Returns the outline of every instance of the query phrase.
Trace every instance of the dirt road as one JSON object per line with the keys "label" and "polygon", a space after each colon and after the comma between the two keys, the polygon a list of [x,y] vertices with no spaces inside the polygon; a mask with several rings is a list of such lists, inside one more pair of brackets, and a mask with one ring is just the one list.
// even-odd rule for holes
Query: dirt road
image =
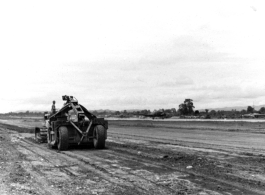
{"label": "dirt road", "polygon": [[[109,130],[109,136],[106,149],[100,150],[85,148],[72,148],[68,151],[61,152],[48,149],[45,143],[36,143],[33,138],[33,134],[25,133],[20,133],[10,130],[8,126],[0,125],[0,194],[48,194],[52,195],[63,194],[183,194],[210,194],[214,195],[223,194],[265,194],[265,159],[262,148],[244,147],[240,145],[230,145],[214,142],[204,142],[188,141],[182,141],[173,136],[160,139],[158,133],[148,134],[147,128],[142,128],[142,134],[136,133],[140,129],[135,127],[128,127],[121,133],[119,127],[114,127]],[[185,137],[189,138],[191,134],[187,133]]]}

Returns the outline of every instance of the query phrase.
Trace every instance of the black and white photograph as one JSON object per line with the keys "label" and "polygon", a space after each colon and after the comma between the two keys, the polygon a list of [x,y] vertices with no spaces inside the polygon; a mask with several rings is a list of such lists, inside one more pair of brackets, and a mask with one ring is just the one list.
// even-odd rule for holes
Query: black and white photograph
{"label": "black and white photograph", "polygon": [[259,0],[164,0],[97,0],[73,0],[0,0],[0,195],[265,195],[265,1]]}

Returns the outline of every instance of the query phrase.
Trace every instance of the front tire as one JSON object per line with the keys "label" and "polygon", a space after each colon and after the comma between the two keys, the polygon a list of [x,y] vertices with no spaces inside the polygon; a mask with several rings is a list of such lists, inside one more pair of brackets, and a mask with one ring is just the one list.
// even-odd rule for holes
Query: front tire
{"label": "front tire", "polygon": [[40,128],[35,128],[35,140],[36,142],[40,142]]}
{"label": "front tire", "polygon": [[67,150],[68,148],[68,131],[67,127],[66,127],[63,126],[59,128],[58,133],[59,131],[58,144],[58,150],[63,151],[63,150]]}
{"label": "front tire", "polygon": [[97,125],[94,129],[94,139],[93,137],[94,147],[97,149],[101,149],[105,148],[105,128],[101,125]]}
{"label": "front tire", "polygon": [[47,136],[47,147],[50,149],[56,149],[57,146],[54,144],[52,144],[52,139],[51,135],[52,137],[51,133],[51,129],[48,129]]}

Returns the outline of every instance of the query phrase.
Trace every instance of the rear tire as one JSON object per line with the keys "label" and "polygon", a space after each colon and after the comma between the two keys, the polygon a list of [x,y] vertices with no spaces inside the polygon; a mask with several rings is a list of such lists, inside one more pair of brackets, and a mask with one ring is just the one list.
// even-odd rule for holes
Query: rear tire
{"label": "rear tire", "polygon": [[67,127],[66,127],[63,126],[59,128],[58,133],[59,131],[58,144],[58,150],[63,151],[63,150],[67,150],[68,148],[68,131]]}
{"label": "rear tire", "polygon": [[101,149],[105,148],[105,128],[101,125],[97,125],[94,129],[94,139],[93,137],[94,147],[97,149]]}

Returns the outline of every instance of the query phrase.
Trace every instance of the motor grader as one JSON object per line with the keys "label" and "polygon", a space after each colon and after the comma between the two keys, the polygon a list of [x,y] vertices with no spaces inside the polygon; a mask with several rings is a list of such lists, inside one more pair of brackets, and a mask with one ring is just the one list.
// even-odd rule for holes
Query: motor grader
{"label": "motor grader", "polygon": [[107,138],[108,121],[104,120],[104,118],[98,118],[87,110],[85,107],[78,103],[78,100],[72,96],[62,96],[62,98],[65,102],[63,107],[59,111],[50,114],[46,113],[44,115],[44,121],[45,123],[43,127],[35,127],[35,139],[40,142],[47,142],[49,148],[58,148],[58,150],[67,150],[70,145],[80,145],[93,146],[97,149],[103,149],[105,146],[105,141]]}

